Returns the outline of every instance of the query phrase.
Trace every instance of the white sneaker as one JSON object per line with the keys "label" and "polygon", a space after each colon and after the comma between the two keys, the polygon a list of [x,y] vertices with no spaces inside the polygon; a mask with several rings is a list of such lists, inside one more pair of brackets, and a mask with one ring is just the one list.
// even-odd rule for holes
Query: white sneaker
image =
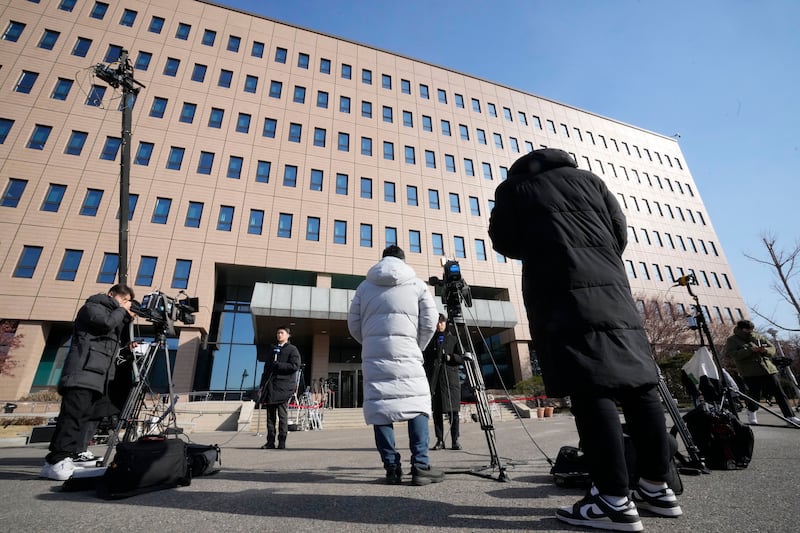
{"label": "white sneaker", "polygon": [[793,416],[792,417],[788,417],[788,420],[794,424],[799,425],[800,425],[800,418]]}
{"label": "white sneaker", "polygon": [[52,464],[45,462],[40,472],[40,477],[59,481],[65,481],[70,478],[77,468],[74,464],[72,459],[68,457],[55,464]]}
{"label": "white sneaker", "polygon": [[95,467],[100,459],[100,457],[96,456],[92,452],[87,450],[77,455],[73,460],[73,464],[77,467]]}
{"label": "white sneaker", "polygon": [[757,418],[756,411],[749,411],[748,409],[748,423],[751,424],[758,424]]}

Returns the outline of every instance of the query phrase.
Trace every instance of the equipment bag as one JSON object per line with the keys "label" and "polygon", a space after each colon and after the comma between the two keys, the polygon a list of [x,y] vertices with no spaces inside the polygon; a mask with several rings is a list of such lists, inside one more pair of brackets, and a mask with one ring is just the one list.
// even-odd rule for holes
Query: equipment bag
{"label": "equipment bag", "polygon": [[168,439],[162,436],[146,436],[134,442],[122,442],[117,444],[114,459],[108,466],[98,486],[98,496],[107,499],[117,499],[158,490],[190,485],[191,481],[191,473],[185,441],[176,438]]}
{"label": "equipment bag", "polygon": [[187,446],[187,451],[192,477],[216,474],[221,469],[221,451],[218,445],[204,445],[190,442]]}
{"label": "equipment bag", "polygon": [[751,461],[754,447],[754,437],[752,429],[748,426],[741,423],[733,412],[727,409],[721,409],[707,403],[702,403],[682,417],[697,447],[704,458],[706,466],[711,469],[728,470],[743,469],[747,467]]}

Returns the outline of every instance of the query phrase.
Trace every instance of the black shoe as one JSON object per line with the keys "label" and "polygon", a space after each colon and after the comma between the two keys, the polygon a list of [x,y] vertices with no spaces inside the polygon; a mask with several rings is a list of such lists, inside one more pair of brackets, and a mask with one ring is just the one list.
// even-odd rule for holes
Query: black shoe
{"label": "black shoe", "polygon": [[416,486],[421,486],[433,483],[438,483],[443,481],[445,476],[444,472],[430,466],[424,467],[416,465],[413,465],[411,470],[412,478],[412,484]]}
{"label": "black shoe", "polygon": [[279,441],[278,446],[277,444],[277,449],[285,449],[286,447],[285,441]]}
{"label": "black shoe", "polygon": [[451,450],[462,450],[462,447],[458,441],[456,440],[455,442],[454,440],[451,446]]}
{"label": "black shoe", "polygon": [[632,499],[638,508],[663,517],[677,517],[682,515],[682,510],[673,491],[669,487],[655,491],[649,491],[639,486],[632,491]]}
{"label": "black shoe", "polygon": [[437,440],[433,447],[429,448],[432,450],[440,450],[445,449],[445,445],[444,445],[443,441]]}
{"label": "black shoe", "polygon": [[556,512],[556,519],[574,525],[608,530],[632,532],[643,531],[643,526],[635,505],[628,497],[621,506],[612,506],[598,494],[596,488],[592,487],[585,497],[572,506],[559,508]]}
{"label": "black shoe", "polygon": [[268,442],[261,446],[261,449],[275,449],[275,445],[274,442]]}
{"label": "black shoe", "polygon": [[398,485],[402,483],[402,476],[403,474],[401,466],[397,465],[393,467],[386,468],[386,483],[392,485]]}

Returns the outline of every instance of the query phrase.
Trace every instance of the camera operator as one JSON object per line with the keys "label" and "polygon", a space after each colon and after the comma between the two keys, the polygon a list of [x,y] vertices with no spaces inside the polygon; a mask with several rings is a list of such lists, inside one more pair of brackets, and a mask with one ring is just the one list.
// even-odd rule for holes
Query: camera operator
{"label": "camera operator", "polygon": [[[639,532],[643,527],[636,508],[647,510],[659,516],[675,517],[683,514],[675,496],[666,483],[670,458],[664,411],[657,389],[659,378],[639,312],[632,297],[622,257],[627,241],[627,223],[620,206],[601,178],[579,168],[567,151],[541,148],[518,159],[509,170],[508,179],[497,186],[489,230],[495,251],[523,262],[522,289],[533,343],[541,368],[548,397],[570,396],[575,422],[593,483],[585,497],[573,506],[556,510],[556,518],[574,525]],[[617,404],[621,405],[637,456],[641,479],[629,498],[629,481]]]}
{"label": "camera operator", "polygon": [[[757,400],[761,397],[762,393],[773,396],[780,407],[783,416],[796,424],[800,424],[800,419],[795,417],[777,378],[778,370],[773,363],[772,358],[776,351],[775,347],[764,337],[754,332],[754,324],[748,320],[740,320],[734,328],[733,335],[728,338],[725,347],[724,354],[733,360],[751,396]],[[750,424],[758,424],[756,412],[759,407],[757,403],[747,400],[748,420]]]}
{"label": "camera operator", "polygon": [[41,477],[62,481],[70,478],[76,468],[73,460],[85,451],[87,428],[92,424],[91,419],[95,414],[109,391],[109,383],[114,379],[116,356],[121,346],[129,345],[127,325],[134,315],[130,310],[131,300],[134,296],[132,289],[123,283],[112,286],[108,293],[91,296],[79,310],[76,316],[71,344],[58,385],[58,391],[63,398],[55,429],[44,464],[40,473]]}
{"label": "camera operator", "polygon": [[450,422],[451,450],[462,450],[459,440],[459,416],[461,397],[461,385],[458,368],[463,362],[463,358],[457,338],[447,330],[447,317],[440,313],[437,325],[437,330],[424,352],[424,363],[430,386],[432,400],[433,418],[436,442],[431,449],[436,450],[445,449],[444,438],[444,414],[447,412]]}

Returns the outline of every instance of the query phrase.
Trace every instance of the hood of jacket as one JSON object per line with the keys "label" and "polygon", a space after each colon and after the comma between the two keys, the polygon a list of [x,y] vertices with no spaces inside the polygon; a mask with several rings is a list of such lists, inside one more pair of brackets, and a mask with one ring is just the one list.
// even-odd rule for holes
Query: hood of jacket
{"label": "hood of jacket", "polygon": [[389,256],[384,258],[370,268],[366,275],[366,279],[375,284],[381,286],[394,286],[402,284],[416,277],[415,271],[401,259]]}
{"label": "hood of jacket", "polygon": [[566,167],[577,168],[577,164],[570,154],[565,151],[558,149],[547,148],[543,149],[535,150],[520,158],[509,168],[508,177],[510,178],[520,175],[535,175],[555,168]]}

